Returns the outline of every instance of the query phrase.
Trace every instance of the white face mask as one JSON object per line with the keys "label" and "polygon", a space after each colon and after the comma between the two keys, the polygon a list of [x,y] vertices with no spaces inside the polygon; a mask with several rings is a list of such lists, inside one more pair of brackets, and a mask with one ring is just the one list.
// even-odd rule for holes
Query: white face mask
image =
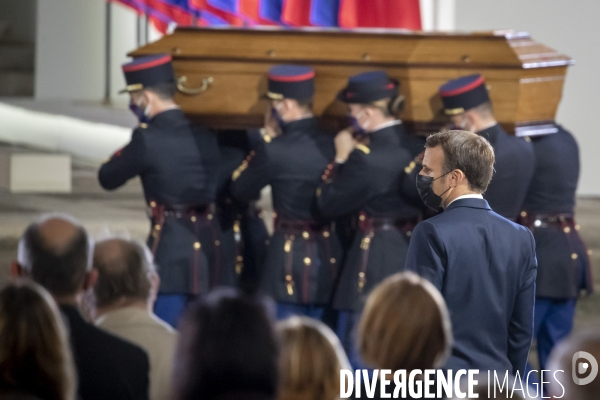
{"label": "white face mask", "polygon": [[[364,130],[367,131],[367,130],[371,124],[369,120],[367,119],[368,120],[364,123],[360,124],[360,121],[359,123]],[[357,113],[356,117],[355,117],[357,121],[358,122],[360,118],[364,115],[365,111],[363,108],[359,113]]]}
{"label": "white face mask", "polygon": [[[150,104],[147,104],[143,111],[145,116],[148,117],[150,116],[151,107]],[[142,101],[143,97],[140,97],[137,103],[137,104],[141,109],[142,107]]]}

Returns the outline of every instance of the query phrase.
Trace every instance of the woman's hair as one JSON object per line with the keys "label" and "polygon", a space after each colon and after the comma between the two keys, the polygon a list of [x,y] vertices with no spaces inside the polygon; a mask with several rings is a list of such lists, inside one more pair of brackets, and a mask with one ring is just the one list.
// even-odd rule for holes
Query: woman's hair
{"label": "woman's hair", "polygon": [[175,399],[180,400],[214,399],[220,397],[235,395],[240,398],[248,394],[259,394],[265,397],[275,398],[278,378],[277,368],[278,348],[273,324],[269,315],[266,302],[260,298],[243,295],[234,289],[220,289],[211,293],[190,307],[182,322],[174,369],[174,379]]}
{"label": "woman's hair", "polygon": [[392,275],[375,288],[368,298],[358,328],[358,347],[365,362],[377,368],[396,370],[405,369],[409,371],[416,369],[430,369],[440,367],[448,357],[452,342],[449,314],[442,296],[432,284],[413,273],[406,272]]}
{"label": "woman's hair", "polygon": [[333,400],[340,397],[340,369],[351,369],[348,360],[336,335],[322,322],[305,317],[292,317],[279,323],[277,327],[281,342],[281,352],[279,360],[280,382],[278,400]]}
{"label": "woman's hair", "polygon": [[48,400],[75,400],[76,375],[65,327],[57,307],[48,292],[40,286],[31,282],[19,282],[5,287],[0,293],[0,392],[26,394]]}
{"label": "woman's hair", "polygon": [[385,117],[393,117],[398,118],[404,110],[405,102],[405,97],[402,95],[396,95],[398,96],[390,97],[374,101],[370,103],[364,104],[364,106],[371,107],[378,109],[382,112]]}

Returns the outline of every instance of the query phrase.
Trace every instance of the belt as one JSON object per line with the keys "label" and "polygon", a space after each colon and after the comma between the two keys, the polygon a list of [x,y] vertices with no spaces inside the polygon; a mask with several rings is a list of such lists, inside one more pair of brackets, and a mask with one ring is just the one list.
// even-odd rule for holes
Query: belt
{"label": "belt", "polygon": [[299,220],[281,219],[277,218],[275,224],[275,230],[284,233],[284,260],[285,282],[287,292],[289,296],[293,296],[295,284],[293,276],[293,245],[297,235],[306,241],[305,248],[303,275],[303,293],[301,293],[303,302],[308,304],[308,288],[309,284],[310,268],[312,264],[312,250],[317,237],[322,237],[324,249],[326,256],[329,261],[332,277],[335,280],[337,272],[336,269],[336,260],[333,256],[332,251],[331,225],[327,224],[319,224],[310,220]]}
{"label": "belt", "polygon": [[[189,204],[159,204],[155,201],[148,202],[148,212],[153,224],[151,235],[153,239],[151,250],[152,254],[155,255],[158,247],[165,222],[167,218],[173,217],[178,219],[189,218],[192,223],[196,240],[193,245],[193,260],[192,271],[193,293],[198,295],[199,289],[198,285],[200,254],[202,245],[198,239],[200,232],[201,224],[206,226],[207,222],[211,230],[213,242],[220,245],[220,237],[219,233],[211,222],[214,217],[214,204],[205,204],[201,205]],[[216,250],[215,254],[214,267],[215,267],[214,282],[218,282],[218,277],[220,270],[220,252]]]}
{"label": "belt", "polygon": [[531,230],[552,227],[562,228],[568,234],[572,229],[579,230],[579,225],[576,224],[573,214],[569,213],[541,214],[528,213],[524,211],[519,215],[518,223],[527,227]]}
{"label": "belt", "polygon": [[411,218],[403,219],[384,217],[368,217],[365,212],[361,212],[359,216],[359,225],[363,235],[360,246],[361,250],[361,267],[358,276],[358,292],[361,294],[366,283],[366,275],[370,245],[376,231],[391,231],[395,230],[400,232],[409,237],[410,237],[414,228],[421,220],[420,216]]}

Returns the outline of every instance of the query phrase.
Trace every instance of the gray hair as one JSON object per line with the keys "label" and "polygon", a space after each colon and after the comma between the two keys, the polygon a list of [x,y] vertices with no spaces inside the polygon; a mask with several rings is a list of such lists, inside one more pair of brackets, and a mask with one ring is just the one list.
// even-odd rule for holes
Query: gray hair
{"label": "gray hair", "polygon": [[444,164],[442,173],[444,174],[456,169],[460,170],[464,173],[469,184],[470,189],[481,193],[485,192],[492,178],[494,170],[495,155],[491,144],[484,138],[474,133],[460,130],[451,130],[446,132],[440,132],[429,136],[426,141],[425,147],[430,148],[441,146],[445,156]]}
{"label": "gray hair", "polygon": [[[98,270],[98,279],[94,289],[95,302],[97,307],[104,307],[109,306],[124,298],[142,300],[147,300],[150,294],[151,287],[150,276],[156,272],[152,254],[146,245],[136,240],[119,237],[113,237],[97,243],[95,248],[93,265]],[[104,246],[110,246],[112,243],[112,248],[105,251],[97,251]]]}

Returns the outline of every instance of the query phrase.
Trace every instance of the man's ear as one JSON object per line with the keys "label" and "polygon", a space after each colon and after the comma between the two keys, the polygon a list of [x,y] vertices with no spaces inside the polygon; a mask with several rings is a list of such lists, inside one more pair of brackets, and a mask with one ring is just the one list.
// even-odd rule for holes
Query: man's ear
{"label": "man's ear", "polygon": [[151,272],[148,277],[150,282],[150,299],[152,303],[156,300],[160,286],[161,281],[159,275],[155,272]]}
{"label": "man's ear", "polygon": [[12,277],[16,279],[21,278],[23,278],[29,275],[27,271],[16,261],[13,261],[10,266],[10,272]]}
{"label": "man's ear", "polygon": [[93,288],[97,281],[98,277],[98,270],[94,268],[92,268],[86,275],[83,285],[83,290],[86,291],[92,288]]}

